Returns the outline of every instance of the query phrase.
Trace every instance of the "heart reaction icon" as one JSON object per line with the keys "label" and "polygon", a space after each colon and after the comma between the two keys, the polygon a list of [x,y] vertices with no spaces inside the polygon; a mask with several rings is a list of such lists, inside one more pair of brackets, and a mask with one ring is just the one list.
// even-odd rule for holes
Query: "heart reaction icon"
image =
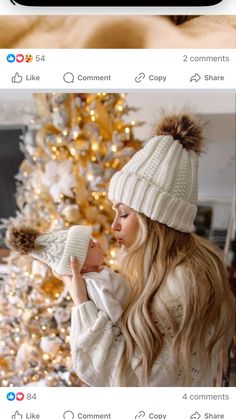
{"label": "heart reaction icon", "polygon": [[22,392],[18,392],[17,394],[16,392],[16,400],[18,401],[22,401],[24,398],[24,394]]}

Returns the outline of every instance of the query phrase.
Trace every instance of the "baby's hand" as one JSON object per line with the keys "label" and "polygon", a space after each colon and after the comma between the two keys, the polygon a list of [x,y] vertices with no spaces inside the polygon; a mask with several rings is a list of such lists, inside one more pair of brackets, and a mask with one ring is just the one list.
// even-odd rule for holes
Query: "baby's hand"
{"label": "baby's hand", "polygon": [[88,299],[87,290],[83,279],[80,273],[80,267],[76,257],[71,256],[71,264],[72,276],[59,275],[57,274],[53,271],[53,272],[55,276],[63,281],[67,289],[70,294],[73,301],[76,306],[88,301]]}

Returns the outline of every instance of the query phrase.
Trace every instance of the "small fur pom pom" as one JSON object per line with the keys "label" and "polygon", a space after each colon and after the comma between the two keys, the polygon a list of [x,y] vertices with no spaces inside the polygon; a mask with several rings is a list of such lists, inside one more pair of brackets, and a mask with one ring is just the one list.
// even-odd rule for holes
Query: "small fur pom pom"
{"label": "small fur pom pom", "polygon": [[34,248],[35,242],[36,237],[40,234],[39,233],[36,229],[26,225],[22,225],[12,224],[7,231],[5,240],[5,244],[12,250],[16,251],[22,254],[27,254]]}
{"label": "small fur pom pom", "polygon": [[203,145],[204,139],[202,131],[202,126],[200,122],[191,115],[187,113],[176,114],[164,115],[162,119],[158,125],[155,131],[155,135],[171,135],[174,139],[179,141],[187,151],[192,150],[199,154],[202,152]]}

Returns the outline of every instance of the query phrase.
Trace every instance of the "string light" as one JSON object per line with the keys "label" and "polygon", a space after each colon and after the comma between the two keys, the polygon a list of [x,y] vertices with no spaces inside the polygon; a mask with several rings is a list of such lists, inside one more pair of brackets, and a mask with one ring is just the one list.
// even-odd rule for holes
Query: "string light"
{"label": "string light", "polygon": [[98,143],[93,143],[91,147],[92,150],[94,151],[98,150]]}
{"label": "string light", "polygon": [[70,147],[70,152],[72,156],[75,156],[77,153],[76,149],[74,147]]}
{"label": "string light", "polygon": [[115,250],[111,250],[110,253],[113,259],[116,255],[116,251]]}
{"label": "string light", "polygon": [[86,176],[89,181],[92,181],[93,179],[93,174],[91,173],[87,173],[87,176]]}
{"label": "string light", "polygon": [[58,144],[62,144],[62,138],[61,137],[57,137],[56,141],[57,143]]}

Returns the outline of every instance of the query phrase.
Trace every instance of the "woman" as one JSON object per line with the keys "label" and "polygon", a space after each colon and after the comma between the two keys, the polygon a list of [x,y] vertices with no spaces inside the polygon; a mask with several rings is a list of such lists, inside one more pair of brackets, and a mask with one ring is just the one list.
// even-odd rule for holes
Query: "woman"
{"label": "woman", "polygon": [[156,131],[156,135],[110,180],[109,197],[116,212],[113,227],[117,239],[122,248],[120,256],[120,270],[130,285],[131,290],[125,305],[119,327],[115,326],[103,312],[97,310],[93,302],[88,300],[86,289],[76,261],[72,261],[73,277],[63,277],[75,304],[72,315],[71,344],[73,366],[79,377],[92,386],[213,386],[217,368],[218,356],[223,347],[227,352],[234,330],[234,299],[228,283],[225,264],[220,250],[211,243],[193,233],[194,228],[193,223],[197,209],[197,185],[198,157],[202,149],[202,131],[200,125],[189,115],[182,114],[164,117]]}

